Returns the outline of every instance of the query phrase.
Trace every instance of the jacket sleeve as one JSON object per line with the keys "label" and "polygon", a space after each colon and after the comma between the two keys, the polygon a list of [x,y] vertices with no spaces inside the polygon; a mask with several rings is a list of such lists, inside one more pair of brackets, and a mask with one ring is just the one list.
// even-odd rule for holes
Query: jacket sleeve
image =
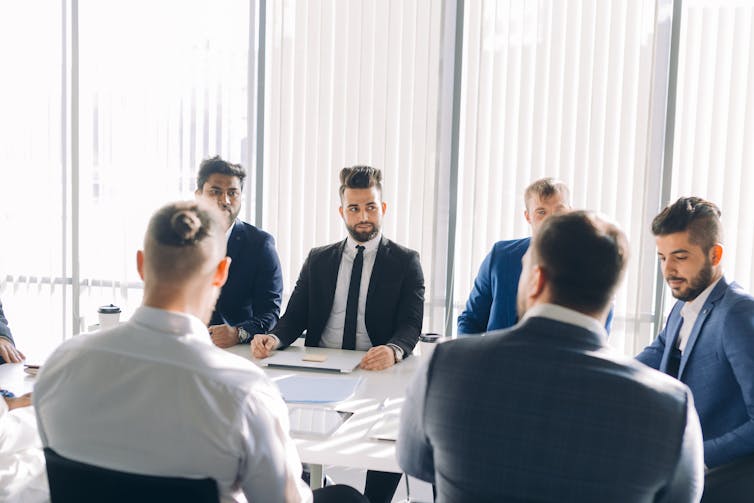
{"label": "jacket sleeve", "polygon": [[283,287],[282,269],[272,236],[267,236],[259,250],[258,265],[258,271],[253,288],[253,317],[240,324],[249,334],[266,333],[274,328],[279,318]]}
{"label": "jacket sleeve", "polygon": [[[0,337],[7,339],[15,345],[14,340],[12,336],[11,331],[8,325],[8,322],[4,314],[2,307],[2,303],[0,300]],[[0,363],[5,363],[4,359],[0,356]]]}
{"label": "jacket sleeve", "polygon": [[400,290],[400,299],[398,303],[395,330],[388,343],[400,346],[405,355],[409,355],[418,341],[423,322],[424,296],[425,287],[423,273],[418,253],[411,252],[407,266],[405,277]]}
{"label": "jacket sleeve", "polygon": [[490,281],[493,250],[485,258],[480,268],[476,278],[471,292],[467,301],[465,310],[459,316],[457,322],[458,335],[479,334],[486,332],[490,315],[492,302],[492,293]]}
{"label": "jacket sleeve", "polygon": [[686,402],[685,426],[681,443],[681,448],[676,466],[669,479],[668,484],[663,490],[664,496],[660,501],[671,503],[695,502],[701,500],[704,482],[704,469],[702,439],[702,434],[699,420],[695,408],[691,392],[686,390],[687,404]]}
{"label": "jacket sleeve", "polygon": [[287,347],[300,337],[307,328],[309,316],[309,300],[310,296],[309,289],[310,288],[309,281],[312,256],[311,251],[302,267],[301,271],[293,292],[290,298],[285,312],[278,322],[276,328],[270,332],[280,339],[280,347]]}
{"label": "jacket sleeve", "polygon": [[721,330],[724,355],[730,365],[741,392],[744,403],[749,416],[748,420],[734,429],[720,436],[713,438],[706,438],[704,445],[706,466],[713,467],[729,462],[738,457],[754,452],[754,303],[748,300],[742,300],[732,307],[725,319],[725,323]]}
{"label": "jacket sleeve", "polygon": [[424,418],[425,404],[428,382],[428,375],[431,360],[426,360],[417,370],[412,381],[407,388],[406,399],[401,410],[399,432],[396,448],[396,454],[400,468],[407,474],[430,483],[434,483],[434,462],[432,445],[426,435]]}

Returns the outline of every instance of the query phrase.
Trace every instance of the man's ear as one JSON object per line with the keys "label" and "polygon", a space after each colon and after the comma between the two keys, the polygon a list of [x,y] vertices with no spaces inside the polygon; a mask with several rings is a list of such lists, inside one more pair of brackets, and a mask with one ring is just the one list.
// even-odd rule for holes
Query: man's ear
{"label": "man's ear", "polygon": [[231,258],[226,256],[219,262],[216,268],[212,281],[212,285],[218,287],[222,287],[225,283],[227,281]]}
{"label": "man's ear", "polygon": [[383,201],[381,204],[382,214],[384,216],[386,212],[386,208],[387,208],[386,202]]}
{"label": "man's ear", "polygon": [[524,215],[527,222],[527,223],[531,225],[531,219],[529,214],[528,209],[524,211]]}
{"label": "man's ear", "polygon": [[144,278],[144,254],[142,250],[138,250],[136,256],[137,270],[139,275],[143,282]]}
{"label": "man's ear", "polygon": [[532,273],[530,277],[529,293],[530,297],[535,299],[540,297],[544,291],[546,286],[547,280],[547,276],[546,271],[538,265],[534,265],[533,268]]}
{"label": "man's ear", "polygon": [[717,243],[711,247],[709,254],[709,258],[711,263],[715,266],[719,265],[722,259],[723,253],[723,245]]}
{"label": "man's ear", "polygon": [[342,205],[338,207],[338,211],[341,218],[344,218],[344,211]]}

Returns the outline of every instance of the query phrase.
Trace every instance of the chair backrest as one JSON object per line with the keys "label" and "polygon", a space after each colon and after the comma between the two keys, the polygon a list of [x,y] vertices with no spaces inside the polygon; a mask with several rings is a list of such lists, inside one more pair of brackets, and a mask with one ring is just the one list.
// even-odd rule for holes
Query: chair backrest
{"label": "chair backrest", "polygon": [[122,472],[78,462],[61,456],[48,447],[44,449],[51,499],[53,503],[92,503],[105,501],[114,503],[137,502],[143,503],[172,502],[219,503],[219,495],[216,482],[212,478],[192,479],[173,477],[163,477]]}
{"label": "chair backrest", "polygon": [[754,497],[754,455],[750,455],[724,465],[708,470],[705,476],[705,484],[702,503],[725,503],[752,502]]}

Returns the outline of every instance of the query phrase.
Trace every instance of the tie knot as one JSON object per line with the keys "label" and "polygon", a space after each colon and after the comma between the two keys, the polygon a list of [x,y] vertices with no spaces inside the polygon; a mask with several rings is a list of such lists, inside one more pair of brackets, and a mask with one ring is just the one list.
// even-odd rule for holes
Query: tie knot
{"label": "tie knot", "polygon": [[357,251],[357,254],[360,254],[364,252],[365,248],[365,247],[361,245],[357,245],[356,247]]}

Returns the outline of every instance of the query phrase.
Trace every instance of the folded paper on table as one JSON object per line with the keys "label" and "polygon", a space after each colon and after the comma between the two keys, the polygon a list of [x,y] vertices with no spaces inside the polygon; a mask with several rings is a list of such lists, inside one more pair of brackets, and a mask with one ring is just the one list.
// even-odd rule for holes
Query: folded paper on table
{"label": "folded paper on table", "polygon": [[289,403],[331,403],[343,401],[352,396],[360,382],[362,378],[350,377],[336,378],[305,375],[291,375],[275,381],[285,401]]}

